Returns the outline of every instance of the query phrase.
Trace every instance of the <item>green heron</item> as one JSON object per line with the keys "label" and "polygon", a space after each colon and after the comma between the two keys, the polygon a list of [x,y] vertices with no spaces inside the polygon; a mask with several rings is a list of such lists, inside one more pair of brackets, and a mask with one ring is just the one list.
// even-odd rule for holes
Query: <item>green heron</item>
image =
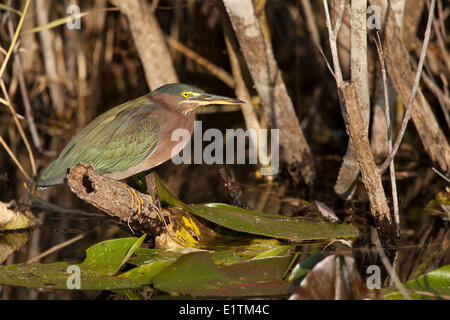
{"label": "green heron", "polygon": [[[152,168],[166,161],[183,149],[188,140],[182,145],[177,141],[172,141],[171,136],[173,131],[179,128],[186,129],[192,134],[194,127],[195,115],[193,111],[199,106],[214,104],[228,104],[235,105],[243,102],[239,100],[205,93],[201,90],[188,85],[176,83],[163,86],[146,95],[112,108],[95,119],[78,133],[61,152],[59,156],[43,173],[38,181],[38,187],[45,187],[65,182],[66,176],[70,168],[80,163],[91,163],[95,171],[104,176],[117,180],[121,180]],[[180,148],[174,152],[172,148]]]}

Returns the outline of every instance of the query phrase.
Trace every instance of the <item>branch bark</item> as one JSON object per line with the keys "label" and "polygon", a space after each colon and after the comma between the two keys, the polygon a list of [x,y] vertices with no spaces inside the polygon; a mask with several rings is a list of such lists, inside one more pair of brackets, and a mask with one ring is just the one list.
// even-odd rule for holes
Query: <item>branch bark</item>
{"label": "branch bark", "polygon": [[[147,234],[155,238],[155,247],[159,248],[190,247],[207,247],[219,239],[216,232],[196,218],[183,210],[173,207],[161,208],[157,199],[129,187],[125,183],[104,177],[95,172],[91,165],[80,164],[71,169],[67,177],[69,187],[77,196],[113,218],[116,223],[134,233]],[[141,200],[140,202],[133,194],[137,195]]]}
{"label": "branch bark", "polygon": [[[369,84],[367,54],[367,39],[366,16],[367,0],[354,0],[351,4],[350,20],[351,48],[350,55],[351,65],[351,78],[355,85],[360,104],[362,114],[366,130],[368,130],[370,118],[370,105]],[[334,189],[339,196],[344,197],[350,193],[352,186],[359,175],[359,165],[356,159],[356,155],[355,148],[351,140],[349,140],[347,149]]]}
{"label": "branch bark", "polygon": [[[125,184],[102,176],[96,173],[92,166],[80,164],[71,169],[67,177],[69,187],[79,198],[87,202],[112,217],[122,226],[130,228],[133,232],[144,233],[154,236],[160,233],[162,226],[162,222],[159,217],[159,213],[155,210],[157,203],[152,200],[148,195],[133,190],[143,201],[140,214],[137,213],[139,203],[136,198],[132,198],[129,187]],[[169,213],[163,208],[161,214],[167,215]]]}
{"label": "branch bark", "polygon": [[[346,81],[341,89],[346,110],[347,118],[346,124],[347,132],[354,144],[356,153],[362,176],[362,181],[369,197],[371,214],[373,216],[379,236],[384,248],[392,248],[396,243],[397,238],[395,224],[390,213],[380,175],[377,168],[371,149],[366,128],[365,129],[364,123],[359,105],[356,89],[353,83]],[[389,252],[390,258],[394,257]]]}

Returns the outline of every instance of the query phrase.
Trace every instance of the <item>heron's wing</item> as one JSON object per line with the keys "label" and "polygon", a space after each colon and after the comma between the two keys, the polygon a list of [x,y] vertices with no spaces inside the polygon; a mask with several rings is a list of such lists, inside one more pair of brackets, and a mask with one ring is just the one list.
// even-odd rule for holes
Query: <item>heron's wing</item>
{"label": "heron's wing", "polygon": [[158,115],[154,112],[155,108],[147,96],[144,96],[114,108],[99,116],[75,136],[63,150],[58,158],[45,170],[38,183],[41,187],[63,182],[69,168],[75,166],[79,163],[91,163],[98,173],[107,173],[123,171],[140,163],[150,156],[156,147],[160,122]]}

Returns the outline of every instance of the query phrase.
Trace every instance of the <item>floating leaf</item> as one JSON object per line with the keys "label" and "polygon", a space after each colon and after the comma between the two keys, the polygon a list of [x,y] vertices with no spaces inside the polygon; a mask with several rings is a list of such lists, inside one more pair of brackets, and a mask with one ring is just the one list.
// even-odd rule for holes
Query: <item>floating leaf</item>
{"label": "floating leaf", "polygon": [[[216,265],[227,265],[252,259],[257,259],[278,256],[287,256],[291,246],[281,245],[280,242],[274,239],[253,239],[251,242],[243,245],[232,245],[228,247],[224,247],[219,251],[209,251],[213,260]],[[170,250],[158,249],[139,248],[129,262],[134,265],[141,266],[161,261],[168,261],[173,262],[183,255],[192,252],[203,252],[206,250],[202,250],[193,248],[174,249]]]}
{"label": "floating leaf", "polygon": [[229,229],[241,232],[283,239],[296,240],[300,241],[307,240],[323,240],[336,238],[353,237],[358,237],[358,231],[355,227],[345,224],[334,224],[327,222],[319,222],[307,221],[294,218],[251,211],[229,205],[217,203],[212,203],[204,205],[193,205],[189,206],[185,204],[174,195],[170,191],[154,172],[155,182],[160,200],[168,205],[180,208],[192,214],[203,218]]}
{"label": "floating leaf", "polygon": [[81,264],[73,265],[64,262],[49,264],[7,265],[0,268],[0,284],[6,285],[54,289],[70,289],[68,286],[68,281],[72,273],[68,272],[69,266],[75,266],[79,268],[81,289],[86,290],[107,290],[133,288],[138,288],[148,281],[148,276],[144,277],[134,277],[135,273],[129,273],[128,275],[120,277],[114,276],[119,270],[122,263],[129,252],[140,239],[134,238],[121,238],[102,242],[93,246],[86,250],[86,259]]}
{"label": "floating leaf", "polygon": [[276,257],[247,261],[227,266],[216,266],[211,256],[208,252],[192,252],[194,253],[185,254],[167,268],[153,278],[153,284],[155,288],[174,294],[181,295],[212,297],[222,297],[226,296],[231,297],[287,295],[290,283],[282,280],[282,276],[290,262],[291,257]]}

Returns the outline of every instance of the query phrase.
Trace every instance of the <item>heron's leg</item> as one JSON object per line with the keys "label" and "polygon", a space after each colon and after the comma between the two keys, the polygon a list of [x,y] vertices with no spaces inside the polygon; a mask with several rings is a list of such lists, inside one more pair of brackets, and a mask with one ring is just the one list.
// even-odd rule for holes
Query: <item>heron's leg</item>
{"label": "heron's leg", "polygon": [[132,178],[134,182],[138,187],[139,191],[145,193],[147,192],[147,186],[145,172],[140,172],[140,173],[133,175]]}
{"label": "heron's leg", "polygon": [[133,209],[134,205],[134,200],[136,199],[138,210],[137,214],[139,215],[141,212],[141,208],[144,203],[144,201],[139,194],[138,195],[134,189],[129,187],[128,185],[124,184],[124,188],[130,193],[131,199],[131,209]]}

